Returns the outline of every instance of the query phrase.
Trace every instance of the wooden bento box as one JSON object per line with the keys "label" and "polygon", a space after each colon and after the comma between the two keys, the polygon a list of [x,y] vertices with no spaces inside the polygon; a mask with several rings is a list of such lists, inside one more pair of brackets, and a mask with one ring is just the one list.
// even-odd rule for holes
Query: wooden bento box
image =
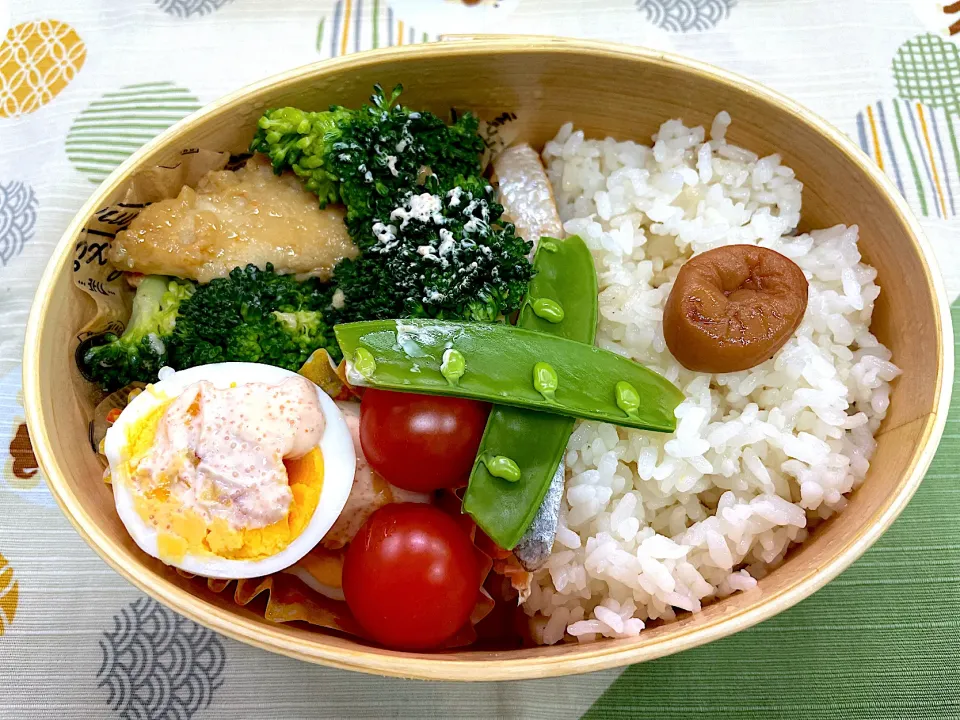
{"label": "wooden bento box", "polygon": [[[896,518],[917,488],[933,456],[945,423],[953,374],[953,345],[948,304],[931,252],[907,206],[883,173],[840,132],[794,103],[747,80],[697,62],[642,49],[593,42],[531,37],[490,37],[372,51],[318,63],[284,73],[220,99],[166,131],[127,160],[101,185],[67,228],[43,276],[28,324],[23,368],[26,414],[34,447],[55,498],[80,534],[112,567],[145,592],[181,614],[230,637],[295,658],[352,670],[425,679],[486,680],[533,678],[591,671],[665,656],[731,634],[777,614],[813,593],[857,559]],[[859,224],[862,254],[878,270],[881,289],[871,329],[890,349],[903,374],[895,383],[888,415],[880,429],[868,477],[842,513],[827,521],[753,590],[715,602],[702,611],[643,631],[639,638],[501,651],[465,649],[432,653],[399,653],[297,623],[275,624],[186,578],[140,551],[122,526],[87,435],[93,400],[75,390],[79,383],[73,352],[77,332],[95,313],[91,299],[74,285],[71,267],[75,240],[90,215],[114,201],[124,180],[144,168],[176,162],[180,149],[194,147],[243,152],[264,108],[289,105],[322,110],[332,103],[358,107],[375,84],[405,84],[404,103],[446,116],[452,107],[469,108],[488,121],[512,111],[520,138],[539,148],[568,120],[590,135],[646,141],[664,119],[681,117],[688,126],[708,124],[720,109],[735,117],[729,139],[762,154],[779,152],[804,185],[803,226],[828,227],[841,222]]]}

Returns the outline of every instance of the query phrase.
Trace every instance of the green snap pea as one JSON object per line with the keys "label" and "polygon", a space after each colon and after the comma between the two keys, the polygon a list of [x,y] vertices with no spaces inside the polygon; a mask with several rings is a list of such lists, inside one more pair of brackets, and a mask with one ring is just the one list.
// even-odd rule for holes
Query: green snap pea
{"label": "green snap pea", "polygon": [[484,457],[482,461],[490,475],[507,481],[513,483],[519,481],[521,477],[521,471],[517,463],[509,457],[501,455],[490,457]]}
{"label": "green snap pea", "polygon": [[372,353],[364,347],[358,347],[354,359],[354,366],[357,372],[364,378],[368,378],[374,374],[376,370],[376,362]]}
{"label": "green snap pea", "polygon": [[[553,508],[541,509],[561,461],[575,422],[573,418],[504,405],[493,405],[478,452],[478,458],[501,455],[517,460],[521,477],[515,482],[506,482],[491,474],[483,462],[475,462],[463,500],[463,509],[492,540],[505,549],[518,548],[532,524],[539,521],[541,513]],[[591,254],[581,238],[573,236],[560,240],[541,238],[534,259],[535,273],[516,325],[593,345],[598,319],[598,298],[597,279]],[[538,315],[532,306],[531,297],[553,300],[566,309],[560,322],[551,322]],[[557,518],[544,516],[543,522],[553,530],[547,534],[551,540],[555,532]],[[540,547],[540,538],[531,540],[545,556],[550,549]]]}
{"label": "green snap pea", "polygon": [[[334,331],[347,362],[348,380],[355,384],[418,393],[463,397],[648,430],[672,432],[676,425],[673,411],[684,396],[664,377],[622,356],[581,342],[498,323],[465,323],[426,319],[366,321],[337,325]],[[443,352],[453,347],[470,359],[471,370],[453,387],[440,371]],[[557,387],[550,400],[540,393],[530,380],[531,361],[548,363],[557,375]],[[615,384],[622,380],[636,387],[645,401],[637,412],[626,417],[615,401]],[[375,371],[367,375],[370,363],[361,355],[364,373],[356,368],[356,350],[366,349],[375,360]]]}
{"label": "green snap pea", "polygon": [[534,365],[533,372],[533,383],[536,390],[547,400],[553,400],[559,384],[558,375],[550,364],[543,362],[539,362]]}
{"label": "green snap pea", "polygon": [[464,356],[457,350],[450,348],[443,353],[442,360],[440,367],[440,372],[452,385],[456,385],[465,372],[466,364]]}
{"label": "green snap pea", "polygon": [[531,307],[535,315],[554,324],[562,322],[564,317],[564,309],[559,303],[549,298],[537,298],[531,301]]}
{"label": "green snap pea", "polygon": [[641,399],[637,390],[629,382],[621,381],[615,385],[615,400],[618,407],[628,415],[636,413],[640,407]]}

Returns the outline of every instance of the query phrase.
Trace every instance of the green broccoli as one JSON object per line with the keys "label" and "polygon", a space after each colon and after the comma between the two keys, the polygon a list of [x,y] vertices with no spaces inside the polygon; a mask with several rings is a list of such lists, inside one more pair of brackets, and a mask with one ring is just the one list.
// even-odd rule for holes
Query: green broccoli
{"label": "green broccoli", "polygon": [[91,347],[82,355],[83,372],[107,391],[119,389],[135,381],[149,382],[156,379],[157,373],[168,361],[170,339],[174,330],[179,308],[193,295],[194,287],[190,282],[164,276],[147,276],[141,280],[133,300],[131,318],[123,334],[119,338],[114,334],[104,334],[101,344]]}
{"label": "green broccoli", "polygon": [[288,167],[303,180],[306,188],[318,195],[322,206],[338,200],[339,181],[327,157],[330,148],[341,135],[341,126],[352,117],[353,111],[336,107],[327,112],[307,112],[288,107],[269,111],[259,119],[257,133],[250,150],[265,153],[270,159],[277,175]]}
{"label": "green broccoli", "polygon": [[234,269],[227,278],[216,279],[205,285],[195,285],[189,281],[160,276],[147,276],[141,281],[134,299],[131,320],[123,336],[105,335],[102,343],[87,350],[82,359],[84,373],[108,392],[135,382],[155,382],[160,368],[166,365],[179,370],[199,365],[231,361],[264,363],[297,371],[316,349],[325,348],[337,361],[342,357],[332,331],[332,324],[326,321],[332,290],[315,279],[299,282],[291,276],[276,274],[269,263],[263,271],[252,265]]}
{"label": "green broccoli", "polygon": [[409,193],[400,207],[401,213],[376,225],[380,238],[357,259],[341,261],[335,271],[335,279],[343,298],[342,309],[335,312],[339,322],[406,317],[428,317],[490,322],[517,309],[533,273],[527,258],[531,245],[515,235],[511,224],[493,225],[503,208],[494,201],[491,188],[484,179],[458,177],[443,187],[435,176],[430,176],[419,194]]}
{"label": "green broccoli", "polygon": [[534,271],[527,258],[531,245],[515,235],[514,226],[501,221],[503,208],[495,202],[493,189],[482,176],[480,158],[484,148],[476,117],[467,112],[448,125],[432,113],[412,111],[396,102],[401,90],[398,85],[388,98],[378,85],[369,105],[355,111],[333,106],[328,112],[308,113],[290,107],[266,111],[250,149],[268,154],[277,173],[290,167],[325,204],[339,198],[347,208],[347,229],[362,252],[358,259],[339,262],[333,277],[345,300],[334,313],[337,321],[414,316],[490,321],[517,309]]}
{"label": "green broccoli", "polygon": [[232,361],[257,362],[298,370],[314,350],[324,347],[338,360],[340,355],[330,324],[325,321],[325,314],[330,305],[331,290],[315,279],[299,282],[291,276],[276,274],[269,263],[263,271],[251,264],[243,268],[235,268],[227,278],[219,278],[198,287],[188,302],[181,306],[170,343],[170,365],[177,369],[212,363]]}

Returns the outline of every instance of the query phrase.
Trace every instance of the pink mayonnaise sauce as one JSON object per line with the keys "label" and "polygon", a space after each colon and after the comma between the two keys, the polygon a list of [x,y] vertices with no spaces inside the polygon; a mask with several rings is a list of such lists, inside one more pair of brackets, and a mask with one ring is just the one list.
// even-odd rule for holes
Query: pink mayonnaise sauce
{"label": "pink mayonnaise sauce", "polygon": [[169,492],[182,506],[195,510],[209,521],[221,517],[237,528],[264,527],[286,517],[292,498],[283,459],[301,457],[319,444],[324,430],[324,419],[314,385],[304,378],[291,378],[278,385],[253,382],[220,389],[205,380],[187,387],[165,410],[150,448],[137,463],[131,475],[142,491],[166,485]]}

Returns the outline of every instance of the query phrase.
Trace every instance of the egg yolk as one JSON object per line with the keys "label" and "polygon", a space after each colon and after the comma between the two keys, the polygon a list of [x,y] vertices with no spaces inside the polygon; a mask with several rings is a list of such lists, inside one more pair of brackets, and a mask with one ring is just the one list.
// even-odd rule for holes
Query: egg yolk
{"label": "egg yolk", "polygon": [[297,562],[297,567],[304,569],[320,584],[333,588],[342,588],[343,557],[342,552],[327,550],[317,546]]}
{"label": "egg yolk", "polygon": [[222,518],[216,518],[209,524],[199,513],[171,501],[168,494],[162,486],[135,497],[134,508],[144,521],[158,530],[158,551],[162,560],[174,564],[188,555],[215,555],[222,558],[237,560],[258,560],[275,555],[284,549],[304,531],[319,503],[323,482],[323,457],[319,448],[315,448],[301,458],[284,461],[293,498],[287,515],[279,521],[261,528],[234,528]]}
{"label": "egg yolk", "polygon": [[[210,520],[170,495],[170,485],[176,478],[169,475],[154,475],[132,488],[134,509],[147,526],[157,529],[157,541],[159,558],[169,564],[176,564],[187,556],[215,556],[226,559],[254,561],[277,555],[300,535],[309,523],[319,503],[324,477],[324,459],[319,447],[315,447],[297,459],[284,458],[283,462],[292,498],[286,515],[277,521],[262,527],[235,527],[219,516]],[[142,457],[153,445],[160,422],[171,402],[165,402],[148,413],[127,431],[128,470],[132,470],[133,461]],[[217,497],[197,497],[200,502],[218,502]]]}

